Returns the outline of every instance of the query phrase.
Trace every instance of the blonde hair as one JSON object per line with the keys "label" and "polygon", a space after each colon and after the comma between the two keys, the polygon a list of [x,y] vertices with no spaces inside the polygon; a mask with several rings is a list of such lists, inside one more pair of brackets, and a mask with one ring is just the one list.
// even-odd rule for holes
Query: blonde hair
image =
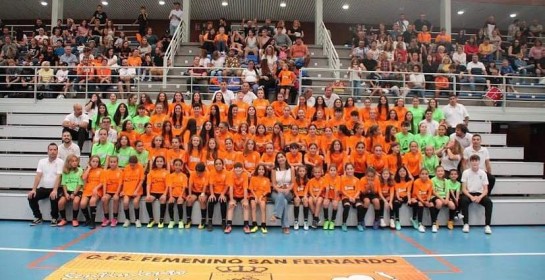
{"label": "blonde hair", "polygon": [[[67,174],[78,169],[79,167],[80,158],[76,155],[74,154],[70,154],[66,157],[63,168],[63,173],[65,173]],[[76,158],[78,163],[78,166],[74,167],[71,166],[71,161],[75,158]]]}

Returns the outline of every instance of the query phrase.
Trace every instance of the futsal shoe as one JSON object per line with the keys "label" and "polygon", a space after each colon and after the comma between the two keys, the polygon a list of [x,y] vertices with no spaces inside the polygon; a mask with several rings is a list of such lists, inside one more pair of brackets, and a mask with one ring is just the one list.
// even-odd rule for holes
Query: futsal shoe
{"label": "futsal shoe", "polygon": [[43,223],[43,219],[41,218],[36,218],[31,222],[30,226],[35,226]]}
{"label": "futsal shoe", "polygon": [[244,233],[246,234],[250,234],[251,233],[250,228],[248,225],[245,225],[243,228]]}
{"label": "futsal shoe", "polygon": [[79,221],[77,220],[72,220],[72,226],[75,227],[79,227]]}
{"label": "futsal shoe", "polygon": [[492,231],[490,226],[486,225],[484,228],[485,235],[486,234],[492,234]]}
{"label": "futsal shoe", "polygon": [[179,221],[178,225],[178,229],[184,229],[185,227],[184,222],[183,221]]}
{"label": "futsal shoe", "polygon": [[325,220],[322,227],[323,227],[323,230],[328,230],[329,228],[330,221],[329,220]]}
{"label": "futsal shoe", "polygon": [[470,228],[469,224],[464,224],[462,230],[464,233],[469,233],[470,229]]}
{"label": "futsal shoe", "polygon": [[108,219],[104,218],[103,219],[101,225],[101,227],[105,227],[108,226],[108,225],[110,222]]}
{"label": "futsal shoe", "polygon": [[389,225],[391,229],[395,229],[396,225],[395,227],[395,223],[394,219],[390,219],[389,224]]}
{"label": "futsal shoe", "polygon": [[385,222],[384,218],[381,218],[380,221],[380,227],[383,228],[387,226],[386,222]]}
{"label": "futsal shoe", "polygon": [[213,225],[211,222],[207,224],[207,231],[213,231]]}
{"label": "futsal shoe", "polygon": [[165,228],[164,227],[164,223],[163,222],[159,222],[158,224],[158,228],[161,229]]}
{"label": "futsal shoe", "polygon": [[251,233],[254,233],[258,231],[259,229],[259,227],[257,226],[253,226],[251,229]]}
{"label": "futsal shoe", "polygon": [[151,220],[147,225],[147,228],[153,228],[155,224],[155,221]]}
{"label": "futsal shoe", "polygon": [[64,219],[62,219],[57,223],[57,227],[62,227],[66,225],[67,223],[68,222]]}
{"label": "futsal shoe", "polygon": [[357,225],[357,230],[361,232],[365,231],[364,230],[364,227],[361,223]]}
{"label": "futsal shoe", "polygon": [[128,220],[125,220],[123,224],[123,228],[128,228],[130,225],[130,220],[126,219]]}
{"label": "futsal shoe", "polygon": [[432,227],[432,233],[437,233],[438,231],[438,226],[435,224],[433,224]]}
{"label": "futsal shoe", "polygon": [[329,221],[328,230],[334,230],[335,228],[335,221],[331,221],[331,220]]}
{"label": "futsal shoe", "polygon": [[267,234],[268,232],[267,227],[263,227],[265,226],[261,227],[261,231],[263,234]]}
{"label": "futsal shoe", "polygon": [[118,223],[118,220],[116,218],[112,218],[114,219],[111,219],[110,226],[112,227],[116,227]]}
{"label": "futsal shoe", "polygon": [[398,232],[399,231],[401,230],[401,226],[400,221],[396,221],[395,224],[395,228]]}
{"label": "futsal shoe", "polygon": [[224,233],[227,234],[231,233],[232,229],[232,226],[231,225],[227,225],[225,228]]}
{"label": "futsal shoe", "polygon": [[423,224],[420,224],[418,228],[418,231],[422,233],[425,233],[426,231],[426,229]]}
{"label": "futsal shoe", "polygon": [[454,226],[454,222],[451,220],[450,219],[447,223],[447,227],[449,230],[453,230]]}
{"label": "futsal shoe", "polygon": [[136,228],[141,228],[142,226],[142,225],[139,219],[137,219],[136,221],[135,219],[135,224]]}
{"label": "futsal shoe", "polygon": [[303,225],[303,229],[306,231],[310,230],[309,229],[309,225],[308,222],[305,221]]}
{"label": "futsal shoe", "polygon": [[348,229],[346,224],[342,224],[342,226],[341,227],[343,232],[347,232]]}
{"label": "futsal shoe", "polygon": [[295,230],[299,230],[299,225],[298,221],[295,221],[294,224],[293,229]]}

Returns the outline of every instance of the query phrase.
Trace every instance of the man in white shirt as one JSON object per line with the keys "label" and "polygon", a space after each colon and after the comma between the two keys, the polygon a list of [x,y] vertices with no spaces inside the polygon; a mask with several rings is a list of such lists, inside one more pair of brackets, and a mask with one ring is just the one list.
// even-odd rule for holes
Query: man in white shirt
{"label": "man in white shirt", "polygon": [[32,221],[31,225],[33,226],[41,224],[43,220],[42,214],[39,207],[39,201],[43,199],[49,198],[51,205],[51,226],[56,226],[58,217],[58,197],[57,192],[60,182],[63,169],[64,161],[58,158],[58,146],[54,143],[48,144],[48,157],[40,160],[37,167],[37,171],[31,191],[28,194],[29,205],[32,210],[35,219]]}
{"label": "man in white shirt", "polygon": [[175,2],[173,3],[174,7],[175,8],[171,10],[169,16],[170,23],[169,28],[169,33],[172,37],[173,36],[176,30],[182,19],[183,13],[183,11],[180,6],[181,6],[179,2]]}
{"label": "man in white shirt", "polygon": [[[109,117],[103,117],[100,125],[102,130],[103,129],[104,129],[108,131],[108,141],[114,144],[117,142],[117,131],[111,127],[111,118]],[[93,139],[93,143],[98,143],[99,139],[99,133],[95,133],[95,135]]]}
{"label": "man in white shirt", "polygon": [[313,97],[313,92],[312,88],[309,88],[305,89],[304,93],[303,93],[306,99],[306,103],[307,107],[314,107],[315,105],[316,100],[314,96]]}
{"label": "man in white shirt", "polygon": [[496,181],[495,177],[491,173],[491,168],[489,151],[486,147],[482,147],[481,142],[481,135],[477,134],[474,134],[471,139],[472,141],[472,145],[464,149],[463,156],[464,160],[462,164],[464,170],[470,168],[468,159],[473,155],[477,155],[480,157],[479,168],[485,171],[487,175],[487,178],[489,182],[488,189],[488,193],[491,194]]}
{"label": "man in white shirt", "polygon": [[487,75],[486,69],[485,65],[481,62],[480,62],[477,54],[472,55],[472,61],[469,62],[466,67],[468,75],[468,77],[462,81],[464,82],[468,82],[470,87],[471,92],[475,92],[476,90],[476,83],[485,84],[486,84],[486,80],[484,77],[480,76],[476,77],[475,75]]}
{"label": "man in white shirt", "polygon": [[87,129],[89,124],[89,119],[88,115],[83,113],[83,107],[80,103],[73,104],[73,112],[66,116],[62,123],[63,131],[68,131],[71,135],[71,139],[77,139],[79,149],[82,150],[84,143],[88,137],[88,133]]}
{"label": "man in white shirt", "polygon": [[70,132],[66,130],[62,132],[62,143],[58,148],[58,158],[62,159],[64,161],[68,155],[73,154],[79,157],[81,156],[81,151],[79,147],[72,141],[72,137]]}
{"label": "man in white shirt", "polygon": [[457,103],[457,96],[452,93],[449,97],[449,103],[443,107],[443,110],[447,127],[448,127],[447,134],[451,134],[454,132],[455,128],[458,124],[463,124],[467,125],[469,120],[469,115],[467,110],[464,105]]}
{"label": "man in white shirt", "polygon": [[231,105],[234,100],[235,100],[235,96],[233,92],[234,91],[229,90],[227,84],[227,82],[222,81],[220,84],[220,90],[216,91],[214,95],[218,93],[222,93],[225,104],[230,105]]}
{"label": "man in white shirt", "polygon": [[250,85],[248,82],[244,82],[242,85],[241,89],[241,93],[244,94],[243,101],[244,102],[251,106],[252,106],[253,100],[257,99],[257,97],[250,89]]}
{"label": "man in white shirt", "polygon": [[333,93],[332,88],[330,87],[326,87],[324,91],[324,95],[323,96],[325,103],[328,108],[332,108],[335,100],[340,98],[337,94]]}
{"label": "man in white shirt", "polygon": [[136,77],[136,69],[133,67],[128,66],[128,62],[127,59],[123,59],[122,62],[122,67],[118,70],[119,76],[118,86],[119,92],[123,98],[123,94],[124,90],[123,86],[127,86],[126,87],[127,92],[130,92],[131,85],[131,81]]}
{"label": "man in white shirt", "polygon": [[472,134],[468,132],[468,127],[464,124],[458,124],[455,129],[455,132],[450,135],[450,140],[455,140],[462,146],[463,150],[471,145],[473,135]]}
{"label": "man in white shirt", "polygon": [[480,160],[479,155],[472,155],[469,159],[471,168],[466,170],[462,173],[462,190],[463,194],[460,198],[460,207],[462,211],[464,224],[463,229],[464,234],[469,232],[469,218],[468,212],[470,203],[475,203],[480,204],[485,207],[485,233],[489,234],[493,233],[490,227],[493,207],[493,203],[488,196],[488,183],[486,172],[479,168]]}
{"label": "man in white shirt", "polygon": [[431,136],[435,136],[436,134],[436,132],[439,126],[439,123],[432,118],[433,112],[429,109],[428,108],[425,112],[425,118],[419,124],[419,126],[424,123],[427,127],[426,134],[430,135]]}

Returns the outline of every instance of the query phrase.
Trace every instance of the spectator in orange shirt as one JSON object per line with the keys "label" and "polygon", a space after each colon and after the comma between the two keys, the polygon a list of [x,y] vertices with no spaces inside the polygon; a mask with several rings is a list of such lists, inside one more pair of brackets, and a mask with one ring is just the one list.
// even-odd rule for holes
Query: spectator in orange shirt
{"label": "spectator in orange shirt", "polygon": [[[107,65],[108,61],[104,59],[100,59],[101,61],[101,65],[96,68],[97,80],[98,85],[99,83],[100,91],[107,91],[110,86],[111,86],[112,82],[112,78],[111,73],[112,73],[111,68]],[[101,57],[100,55],[99,58]]]}
{"label": "spectator in orange shirt", "polygon": [[93,66],[92,66],[87,58],[84,58],[81,62],[81,63],[77,65],[76,69],[77,77],[75,81],[75,87],[77,91],[82,91],[82,86],[86,87],[85,88],[85,92],[87,92],[88,88],[88,84],[92,84],[95,80],[95,70]]}
{"label": "spectator in orange shirt", "polygon": [[309,67],[308,66],[310,62],[310,53],[307,46],[304,44],[302,39],[300,36],[296,36],[295,44],[292,45],[290,49],[290,57],[295,60],[296,65],[298,68],[307,67]]}
{"label": "spectator in orange shirt", "polygon": [[290,71],[287,63],[286,63],[282,65],[282,69],[279,73],[278,75],[279,87],[280,89],[279,94],[285,95],[285,99],[289,99],[289,94],[291,90],[294,86],[297,77],[294,72]]}
{"label": "spectator in orange shirt", "polygon": [[418,34],[417,39],[418,43],[426,45],[427,48],[431,42],[431,34],[428,30],[428,28],[425,24],[423,27],[422,25],[422,31],[419,33]]}

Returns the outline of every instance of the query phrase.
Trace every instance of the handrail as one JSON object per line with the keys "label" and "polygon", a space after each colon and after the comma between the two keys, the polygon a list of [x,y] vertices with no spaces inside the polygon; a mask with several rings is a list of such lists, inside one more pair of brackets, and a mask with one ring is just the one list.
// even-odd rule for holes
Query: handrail
{"label": "handrail", "polygon": [[[16,29],[17,28],[21,27],[26,28],[30,28],[34,27],[34,25],[26,24],[6,24],[5,27],[8,27],[10,31],[11,36],[14,36]],[[123,23],[121,24],[114,24],[114,28],[115,26],[118,31],[124,31],[124,29],[122,28],[129,27],[136,27],[140,26],[138,24],[130,23]],[[51,24],[46,24],[45,27],[50,28],[45,32],[50,32],[52,27]],[[23,32],[28,33],[32,32],[34,30],[25,29],[27,30],[22,30]],[[79,24],[75,24],[75,26],[79,26]],[[137,29],[133,31],[137,32]]]}
{"label": "handrail", "polygon": [[[339,56],[332,41],[324,22],[320,23],[318,43],[322,45],[323,49],[324,55],[328,57],[328,61],[329,65],[332,69],[336,70],[340,69],[340,63]],[[334,72],[337,77],[339,75],[337,71]]]}
{"label": "handrail", "polygon": [[179,47],[181,42],[184,41],[186,34],[184,34],[185,22],[181,20],[174,33],[172,38],[166,51],[164,56],[163,65],[164,69],[163,74],[163,86],[165,86],[167,81],[167,77],[169,69],[173,66],[174,62],[174,57]]}

